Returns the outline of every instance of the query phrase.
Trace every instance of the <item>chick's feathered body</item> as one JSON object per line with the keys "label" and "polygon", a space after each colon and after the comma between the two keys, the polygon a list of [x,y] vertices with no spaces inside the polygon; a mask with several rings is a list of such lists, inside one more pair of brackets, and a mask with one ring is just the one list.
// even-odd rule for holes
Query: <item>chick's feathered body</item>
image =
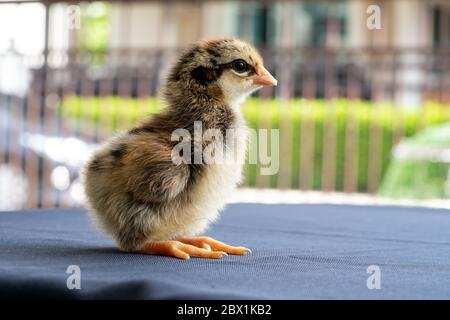
{"label": "chick's feathered body", "polygon": [[[239,105],[250,93],[268,81],[275,81],[262,66],[262,61],[255,49],[243,42],[233,39],[217,39],[198,43],[185,52],[172,69],[163,92],[167,107],[138,126],[116,136],[97,150],[85,168],[85,190],[90,204],[92,217],[102,229],[112,236],[122,250],[172,255],[186,259],[190,254],[208,257],[218,257],[216,250],[239,254],[245,252],[208,238],[185,238],[201,233],[218,215],[219,210],[223,207],[229,195],[240,181],[247,142],[247,129]],[[173,161],[173,149],[181,141],[173,138],[173,133],[180,129],[189,134],[190,140],[184,141],[189,144],[190,155],[182,154],[184,161]],[[201,157],[201,162],[191,160],[206,149],[223,152],[223,159],[233,159],[233,161],[218,161],[207,163]],[[202,134],[210,129],[222,134],[225,139],[211,139],[203,142],[204,138],[195,134],[199,124]],[[175,242],[176,239],[187,239],[183,243]],[[202,247],[194,249],[191,245]],[[242,65],[235,65],[237,60]]]}
{"label": "chick's feathered body", "polygon": [[[208,224],[216,218],[218,210],[223,206],[227,196],[239,181],[241,176],[241,164],[173,164],[171,157],[173,143],[170,139],[172,131],[179,127],[161,128],[159,121],[151,121],[142,131],[125,133],[116,137],[96,153],[93,159],[89,164],[86,179],[86,191],[91,202],[93,215],[98,224],[114,237],[121,247],[126,250],[136,249],[146,240],[169,240],[202,232]],[[232,119],[228,127],[243,126],[242,121]],[[245,137],[239,137],[240,142],[237,148],[245,148]]]}

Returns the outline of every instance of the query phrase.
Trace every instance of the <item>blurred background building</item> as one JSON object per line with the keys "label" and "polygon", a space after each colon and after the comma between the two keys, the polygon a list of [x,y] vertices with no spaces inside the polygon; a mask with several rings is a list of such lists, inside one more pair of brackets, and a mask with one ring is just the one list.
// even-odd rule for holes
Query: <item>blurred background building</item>
{"label": "blurred background building", "polygon": [[[333,0],[196,1],[192,0],[154,1],[0,1],[0,208],[67,206],[83,203],[79,169],[94,147],[115,131],[133,124],[141,117],[158,109],[157,93],[168,67],[181,49],[190,43],[205,37],[234,36],[250,41],[260,49],[269,68],[279,81],[277,88],[261,90],[247,105],[246,114],[252,127],[280,128],[280,171],[276,176],[260,177],[256,165],[247,165],[245,186],[368,193],[399,197],[449,197],[448,162],[445,154],[450,146],[448,130],[444,124],[415,138],[417,131],[450,121],[450,2],[445,0],[379,0]],[[430,157],[426,150],[434,150],[439,156]]]}

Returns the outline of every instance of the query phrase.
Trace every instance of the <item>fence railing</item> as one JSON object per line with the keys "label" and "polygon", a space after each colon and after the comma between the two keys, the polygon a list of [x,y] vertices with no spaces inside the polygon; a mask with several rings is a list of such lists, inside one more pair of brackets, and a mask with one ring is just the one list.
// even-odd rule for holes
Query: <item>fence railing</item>
{"label": "fence railing", "polygon": [[[412,66],[402,58],[403,50],[387,49],[383,51],[370,49],[333,51],[328,49],[298,49],[262,50],[268,68],[279,79],[278,88],[261,90],[244,108],[250,126],[254,128],[280,128],[279,169],[276,175],[266,176],[258,174],[261,164],[246,166],[245,185],[255,187],[294,188],[293,189],[376,193],[390,159],[391,149],[402,137],[411,135],[421,128],[450,119],[449,108],[429,103],[427,107],[406,111],[395,106],[386,106],[385,100],[394,100],[399,92],[410,90],[421,95],[424,100],[439,100],[446,105],[450,93],[448,50],[420,49],[409,51],[419,58],[414,65],[423,75],[419,81],[406,87],[402,80],[404,70]],[[1,132],[0,141],[0,197],[2,208],[15,207],[33,207],[72,206],[81,201],[79,167],[94,145],[104,140],[115,131],[133,124],[141,117],[158,109],[158,100],[154,98],[168,67],[176,56],[177,51],[170,50],[126,51],[119,50],[95,57],[85,52],[50,52],[46,69],[39,67],[39,59],[27,59],[38,68],[31,69],[33,77],[25,96],[0,95]]]}
{"label": "fence railing", "polygon": [[[265,64],[279,80],[279,84],[276,88],[261,91],[258,95],[277,97],[288,99],[299,96],[311,99],[318,98],[330,99],[338,97],[379,101],[400,101],[399,96],[409,95],[417,97],[422,100],[436,100],[446,103],[450,102],[450,94],[447,90],[450,86],[450,47],[402,47],[314,48],[279,48],[260,48]],[[52,50],[48,56],[48,63],[54,75],[49,84],[55,86],[79,85],[75,81],[82,81],[85,90],[95,94],[106,95],[111,94],[141,96],[156,94],[158,85],[182,48],[135,49],[118,48],[103,52],[87,52],[76,49],[64,51]],[[27,61],[34,66],[39,66],[44,58],[28,57]]]}

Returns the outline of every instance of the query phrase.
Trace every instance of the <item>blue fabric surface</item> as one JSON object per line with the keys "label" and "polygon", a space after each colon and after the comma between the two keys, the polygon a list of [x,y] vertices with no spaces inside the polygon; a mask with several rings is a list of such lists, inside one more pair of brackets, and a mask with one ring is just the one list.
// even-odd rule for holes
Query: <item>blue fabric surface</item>
{"label": "blue fabric surface", "polygon": [[[244,256],[228,256],[220,260],[195,258],[185,261],[167,257],[121,253],[108,238],[97,231],[91,224],[85,210],[79,209],[38,210],[0,213],[0,297],[112,298],[189,299],[354,299],[450,299],[450,210],[359,206],[313,205],[278,205],[236,204],[228,206],[218,223],[207,234],[222,241],[251,248],[254,253]],[[78,265],[81,269],[81,290],[69,290],[66,286],[66,270],[69,265]],[[366,285],[368,265],[381,266],[381,290],[369,290]]]}

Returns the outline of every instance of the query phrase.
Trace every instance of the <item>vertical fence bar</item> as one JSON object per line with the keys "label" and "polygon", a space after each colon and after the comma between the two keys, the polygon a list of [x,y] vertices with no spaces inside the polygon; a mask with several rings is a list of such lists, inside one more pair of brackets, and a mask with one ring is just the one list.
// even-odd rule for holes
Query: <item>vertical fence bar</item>
{"label": "vertical fence bar", "polygon": [[[38,100],[39,107],[38,120],[38,134],[42,137],[44,133],[45,119],[46,114],[45,109],[45,99],[46,87],[45,89],[46,75],[44,70],[45,66],[44,66],[39,76],[41,80],[39,89],[37,89],[39,93]],[[44,161],[43,154],[39,154],[37,164],[37,183],[38,181],[37,190],[37,208],[43,208],[44,186]],[[44,150],[44,142],[41,140],[38,147],[40,150]]]}
{"label": "vertical fence bar", "polygon": [[0,136],[0,165],[2,165],[6,164],[6,161],[5,156],[7,159],[6,152],[6,136],[8,124],[7,122],[8,120],[7,113],[8,115],[6,104],[6,98],[4,95],[0,95],[0,125],[2,129],[2,132],[6,133]]}
{"label": "vertical fence bar", "polygon": [[[116,71],[111,68],[113,67],[108,67],[107,77],[100,80],[99,89],[99,97],[101,97],[102,104],[99,107],[102,111],[99,117],[98,125],[100,126],[99,135],[97,139],[97,143],[102,142],[108,135],[112,134],[113,130],[112,126],[113,122],[112,118],[113,114],[114,104],[114,80]],[[114,65],[115,54],[111,52],[109,54],[109,63]]]}
{"label": "vertical fence bar", "polygon": [[[149,76],[150,72],[149,55],[151,58],[152,54],[149,52],[142,55],[142,62],[144,66],[137,74],[137,97],[140,102],[138,106],[136,112],[139,117],[145,116],[147,110],[145,109],[146,105],[143,100],[150,97],[150,80]],[[140,120],[138,117],[136,122],[139,122]]]}
{"label": "vertical fence bar", "polygon": [[261,112],[253,106],[251,109],[249,105],[246,111],[247,120],[250,131],[250,135],[248,141],[248,150],[246,160],[246,165],[244,171],[245,176],[244,183],[245,186],[255,187],[257,186],[258,160],[258,148],[257,144],[258,140],[257,134],[259,119]]}
{"label": "vertical fence bar", "polygon": [[349,99],[354,100],[358,99],[362,99],[363,92],[362,88],[363,84],[362,83],[364,80],[364,76],[359,77],[358,70],[355,62],[359,61],[359,57],[353,52],[348,51],[347,54],[346,61],[347,65],[346,70],[346,78],[345,89],[342,96],[345,96]]}
{"label": "vertical fence bar", "polygon": [[392,122],[392,147],[394,147],[402,140],[405,135],[405,119],[402,112],[398,111],[400,112],[396,112],[396,115],[393,117]]}
{"label": "vertical fence bar", "polygon": [[15,96],[11,96],[9,110],[9,122],[8,147],[7,151],[9,154],[9,162],[14,168],[15,173],[20,173],[20,147],[18,144],[18,140],[20,136],[19,126],[20,120],[22,115],[20,105],[21,107],[21,98]]}
{"label": "vertical fence bar", "polygon": [[80,136],[83,140],[88,141],[92,143],[96,141],[95,134],[96,136],[96,125],[95,121],[98,116],[98,113],[95,96],[95,86],[94,81],[88,72],[87,72],[93,59],[92,56],[87,56],[87,64],[85,70],[82,70],[82,76],[83,80],[81,84],[81,95],[83,99],[81,105],[80,130],[81,128]]}
{"label": "vertical fence bar", "polygon": [[[54,75],[47,64],[46,79],[46,83],[45,92],[43,97],[44,101],[45,115],[43,119],[43,126],[42,137],[44,141],[44,144],[47,144],[48,139],[59,136],[55,131],[57,128],[57,98],[54,92],[54,87],[50,85],[52,79],[54,79]],[[45,149],[40,152],[43,159],[43,181],[42,185],[43,191],[43,207],[46,208],[55,206],[55,201],[58,191],[53,184],[52,177],[52,173],[57,164],[53,159],[51,159],[45,147]]]}
{"label": "vertical fence bar", "polygon": [[3,162],[7,165],[10,161],[10,151],[11,129],[11,124],[12,96],[8,94],[4,98],[4,106],[5,104],[4,117],[3,126],[5,129],[5,134],[2,139],[3,143],[3,149],[2,147],[3,155]]}
{"label": "vertical fence bar", "polygon": [[308,190],[312,189],[313,181],[314,157],[314,144],[315,124],[311,116],[303,115],[301,123],[300,144],[300,169],[299,186],[301,190]]}
{"label": "vertical fence bar", "polygon": [[302,77],[302,93],[303,97],[308,99],[312,99],[316,98],[317,92],[317,85],[316,74],[315,70],[316,60],[314,59],[315,55],[310,51],[304,51],[305,56],[303,64]]}
{"label": "vertical fence bar", "polygon": [[287,189],[291,187],[292,167],[292,144],[290,143],[292,140],[292,123],[290,105],[280,106],[280,134],[279,153],[280,157],[279,164],[279,172],[278,176],[277,187],[281,189]]}
{"label": "vertical fence bar", "polygon": [[[64,138],[63,125],[63,117],[61,104],[63,103],[64,95],[64,84],[59,83],[56,88],[56,92],[53,95],[54,99],[53,103],[53,107],[55,114],[55,132],[57,137]],[[54,197],[54,206],[57,207],[64,206],[64,203],[61,198],[63,194],[60,189],[55,188]],[[65,77],[63,75],[59,75],[62,76],[63,81],[65,81]]]}
{"label": "vertical fence bar", "polygon": [[322,152],[323,156],[322,167],[322,191],[334,191],[336,183],[336,137],[337,131],[336,122],[335,111],[332,105],[327,105],[324,118],[323,139],[323,148]]}
{"label": "vertical fence bar", "polygon": [[[368,160],[368,193],[376,193],[381,179],[382,157],[382,127],[375,121],[374,122],[370,121],[369,128],[369,154],[370,156]],[[372,115],[372,120],[375,120],[373,117],[374,112]]]}
{"label": "vertical fence bar", "polygon": [[441,52],[441,57],[440,61],[442,62],[442,72],[440,78],[441,79],[440,83],[441,89],[440,93],[441,93],[440,97],[441,101],[445,103],[449,103],[450,101],[450,79],[449,75],[450,67],[450,62],[448,58],[450,54],[450,50],[444,48]]}
{"label": "vertical fence bar", "polygon": [[[269,155],[270,147],[272,142],[270,138],[270,129],[272,128],[271,117],[269,112],[260,114],[257,133],[258,135],[258,154]],[[261,174],[262,167],[267,167],[267,164],[261,163],[261,159],[258,155],[258,162],[256,176],[256,184],[258,188],[266,188],[270,187],[271,176]],[[265,100],[261,104],[261,109],[266,109],[268,104]],[[267,140],[266,142],[261,139],[265,137]],[[261,150],[259,149],[263,147],[267,149]],[[264,129],[265,133],[262,133]],[[263,105],[266,104],[266,106]]]}
{"label": "vertical fence bar", "polygon": [[[61,101],[60,114],[64,118],[62,123],[63,135],[66,136],[76,136],[79,129],[79,116],[76,109],[80,112],[80,103],[78,99],[80,99],[79,93],[81,92],[81,86],[79,76],[79,72],[73,63],[77,57],[77,54],[74,50],[68,53],[68,59],[69,63],[65,69],[64,78],[66,81],[62,90],[60,100]],[[78,205],[71,197],[67,196],[64,200],[64,206],[73,206]],[[73,99],[69,106],[69,98]]]}
{"label": "vertical fence bar", "polygon": [[358,148],[359,144],[358,137],[359,139],[358,131],[359,129],[357,120],[350,115],[347,118],[345,132],[345,138],[344,169],[344,192],[353,193],[357,191],[358,179]]}
{"label": "vertical fence bar", "polygon": [[[398,79],[399,75],[398,76],[399,71],[398,69],[402,70],[402,63],[404,62],[399,62],[402,60],[399,58],[399,54],[395,49],[392,51],[392,55],[391,70],[392,70],[391,75],[391,85],[389,88],[390,97],[391,101],[396,101],[396,94],[399,87],[399,83]],[[402,72],[401,70],[400,73]]]}
{"label": "vertical fence bar", "polygon": [[[43,65],[40,74],[41,82],[39,90],[39,127],[38,131],[41,136],[43,136],[45,127],[46,107],[47,77],[48,64],[49,46],[49,38],[50,4],[44,4],[45,8],[45,17],[44,52],[43,50],[44,60]],[[37,171],[38,188],[37,190],[38,194],[37,207],[40,208],[44,206],[44,178],[45,180],[44,171],[44,161],[43,154],[38,155],[38,173]],[[45,150],[43,145],[41,142],[40,149]]]}
{"label": "vertical fence bar", "polygon": [[334,52],[325,52],[324,75],[324,98],[328,100],[335,98],[337,95],[337,89],[336,82],[337,74],[338,70],[334,60],[335,54]]}
{"label": "vertical fence bar", "polygon": [[37,207],[38,201],[38,157],[37,153],[31,150],[28,139],[25,139],[29,134],[37,132],[38,121],[39,117],[38,113],[39,111],[39,90],[41,79],[34,71],[32,82],[31,82],[26,103],[27,117],[25,121],[24,127],[26,127],[26,131],[21,133],[22,142],[24,143],[23,147],[26,151],[26,166],[27,188],[27,200],[25,204],[25,208],[33,208]]}
{"label": "vertical fence bar", "polygon": [[[130,120],[129,115],[125,110],[131,106],[130,102],[131,100],[132,86],[130,68],[133,68],[129,65],[128,68],[124,68],[121,73],[118,80],[118,95],[120,103],[117,107],[118,115],[125,115],[123,116],[118,116],[117,121],[118,129],[122,130],[130,126]],[[124,52],[124,57],[127,57],[129,54],[128,50]],[[127,105],[124,104],[126,100]]]}
{"label": "vertical fence bar", "polygon": [[[27,129],[28,113],[28,96],[29,95],[25,96],[21,103],[21,120],[20,133],[23,134],[27,132],[28,128]],[[21,173],[23,177],[26,177],[27,165],[27,160],[28,158],[27,153],[27,149],[22,145],[20,146],[21,154]],[[20,141],[20,135],[17,140]]]}
{"label": "vertical fence bar", "polygon": [[[1,114],[0,121],[0,125],[2,129],[6,134],[8,125],[7,123],[8,119],[7,114],[6,102],[6,98],[4,95],[0,95],[0,116]],[[6,140],[5,142],[6,136],[7,135],[3,134],[0,137],[0,153],[1,151],[0,163],[2,164],[6,163],[5,159],[6,153],[5,148]]]}

